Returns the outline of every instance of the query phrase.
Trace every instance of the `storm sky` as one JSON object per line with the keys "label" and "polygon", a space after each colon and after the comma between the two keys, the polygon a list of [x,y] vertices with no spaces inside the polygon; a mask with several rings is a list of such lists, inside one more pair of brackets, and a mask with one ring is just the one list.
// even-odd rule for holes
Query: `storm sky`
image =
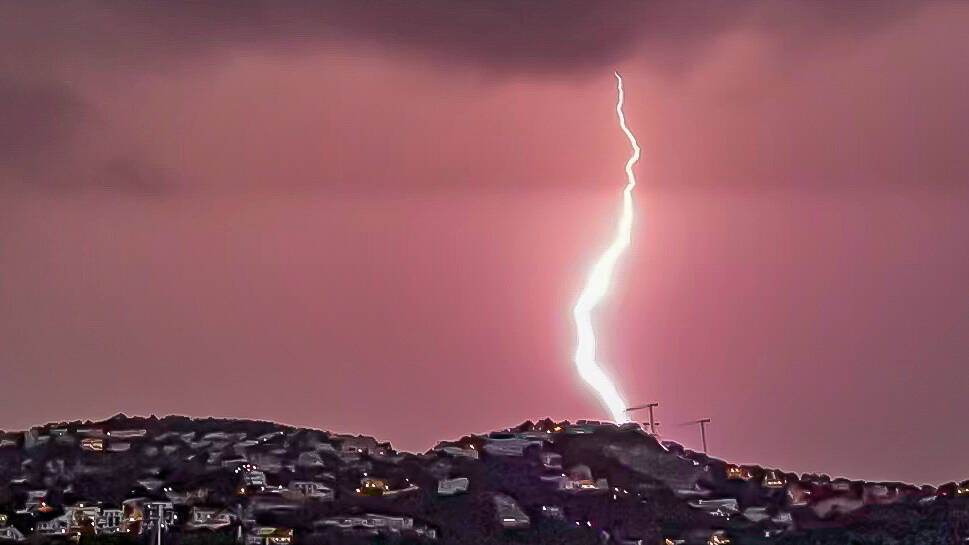
{"label": "storm sky", "polygon": [[963,414],[969,379],[969,138],[968,4],[961,2],[724,1],[610,2],[449,2],[5,2],[0,12],[0,429],[19,429],[48,421],[138,414],[248,417],[377,436],[403,449],[424,451],[437,441],[539,418],[606,418],[606,412],[573,371],[574,332],[570,311],[590,265],[613,234],[629,147],[615,121],[615,69],[625,77],[627,120],[643,148],[632,246],[619,264],[614,289],[595,317],[603,362],[630,402],[658,401],[663,436],[699,449],[698,431],[679,423],[708,416],[710,453],[727,460],[852,477],[935,483],[968,478]]}

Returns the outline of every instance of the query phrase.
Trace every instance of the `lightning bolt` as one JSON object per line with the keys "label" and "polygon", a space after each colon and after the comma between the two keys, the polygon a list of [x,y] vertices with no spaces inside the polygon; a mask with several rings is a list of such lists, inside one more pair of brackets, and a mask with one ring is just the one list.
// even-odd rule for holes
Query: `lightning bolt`
{"label": "lightning bolt", "polygon": [[627,182],[623,192],[622,207],[615,238],[592,268],[591,273],[573,309],[573,315],[577,329],[577,345],[574,360],[581,378],[595,390],[610,412],[614,421],[618,423],[624,423],[629,421],[626,411],[627,405],[614,384],[596,361],[596,340],[591,318],[591,312],[607,293],[610,285],[612,274],[619,256],[630,245],[633,214],[632,192],[637,183],[632,169],[641,156],[641,150],[634,136],[627,126],[623,111],[624,94],[621,75],[615,73],[617,80],[618,98],[616,109],[620,127],[628,139],[633,151],[625,166]]}

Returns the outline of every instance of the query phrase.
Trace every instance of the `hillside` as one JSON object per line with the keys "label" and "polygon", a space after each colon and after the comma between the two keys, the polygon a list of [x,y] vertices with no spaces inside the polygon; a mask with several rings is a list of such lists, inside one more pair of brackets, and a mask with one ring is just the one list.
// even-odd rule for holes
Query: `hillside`
{"label": "hillside", "polygon": [[675,544],[862,543],[925,545],[959,543],[969,535],[969,486],[916,487],[899,483],[875,483],[832,479],[823,475],[797,475],[762,467],[733,465],[652,437],[635,424],[619,426],[595,422],[526,422],[514,428],[444,441],[424,454],[403,453],[370,437],[343,435],[259,421],[171,417],[132,418],[120,415],[105,421],[57,423],[0,435],[0,540],[109,542],[198,543],[305,544],[385,542],[467,544],[516,543],[596,544],[601,543]]}

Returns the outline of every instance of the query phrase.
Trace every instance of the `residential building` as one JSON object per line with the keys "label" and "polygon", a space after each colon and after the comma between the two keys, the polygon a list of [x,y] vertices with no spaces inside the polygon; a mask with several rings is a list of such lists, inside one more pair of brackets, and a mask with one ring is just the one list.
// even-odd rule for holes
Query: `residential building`
{"label": "residential building", "polygon": [[446,479],[442,479],[438,481],[437,495],[449,496],[461,493],[467,492],[469,485],[469,479],[466,477],[456,477],[458,478]]}
{"label": "residential building", "polygon": [[200,529],[217,530],[231,525],[234,517],[230,512],[224,509],[212,507],[204,507],[194,506],[190,512],[187,527],[191,529]]}
{"label": "residential building", "polygon": [[107,432],[108,436],[114,439],[129,439],[142,438],[146,436],[147,432],[145,429],[124,429],[120,430],[112,430]]}
{"label": "residential building", "polygon": [[123,515],[123,510],[119,508],[108,507],[101,509],[100,517],[97,522],[97,525],[99,533],[117,533],[122,531]]}
{"label": "residential building", "polygon": [[81,450],[96,452],[102,452],[104,449],[104,439],[100,438],[87,437],[81,440],[80,445]]}
{"label": "residential building", "polygon": [[293,530],[289,528],[283,528],[258,526],[249,530],[246,536],[246,545],[287,545],[293,542]]}
{"label": "residential building", "polygon": [[693,507],[714,516],[728,517],[739,513],[738,501],[734,498],[718,498],[716,499],[698,499],[688,504]]}
{"label": "residential building", "polygon": [[509,496],[500,494],[494,494],[493,500],[496,510],[496,514],[498,522],[503,528],[524,528],[530,526],[530,518],[527,516],[514,499]]}

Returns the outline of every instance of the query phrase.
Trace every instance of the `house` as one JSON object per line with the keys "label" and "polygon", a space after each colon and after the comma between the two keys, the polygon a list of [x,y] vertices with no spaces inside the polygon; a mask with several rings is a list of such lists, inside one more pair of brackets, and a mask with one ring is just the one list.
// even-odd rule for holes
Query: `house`
{"label": "house", "polygon": [[35,527],[36,533],[42,535],[67,535],[70,524],[66,514],[49,520],[44,520],[38,521]]}
{"label": "house", "polygon": [[290,528],[284,528],[257,526],[249,530],[246,535],[245,543],[248,545],[286,545],[292,543],[293,539],[293,530]]}
{"label": "house", "polygon": [[299,454],[296,465],[302,468],[322,468],[326,465],[323,461],[319,453],[315,451],[304,451]]}
{"label": "house", "polygon": [[538,430],[530,430],[526,431],[522,431],[517,434],[521,439],[534,440],[549,442],[552,440],[552,436],[549,432]]}
{"label": "house", "polygon": [[239,441],[232,445],[233,450],[238,456],[243,456],[248,449],[258,445],[258,441],[254,440],[246,440],[242,441]]}
{"label": "house", "polygon": [[770,519],[774,524],[789,526],[793,524],[793,519],[790,513],[785,511],[782,511]]}
{"label": "house", "polygon": [[170,431],[161,434],[154,437],[154,441],[157,443],[165,442],[171,440],[176,440],[181,439],[181,433],[174,431]]}
{"label": "house", "polygon": [[234,470],[239,467],[248,463],[248,461],[245,457],[239,456],[228,458],[220,460],[220,464],[223,469],[227,469]]}
{"label": "house", "polygon": [[595,480],[590,479],[566,480],[564,490],[575,492],[584,492],[605,491],[609,489],[608,481],[604,478],[600,478]]}
{"label": "house", "polygon": [[779,489],[784,488],[785,484],[784,478],[781,473],[775,470],[767,470],[762,482],[762,487],[769,489]]}
{"label": "house", "polygon": [[356,489],[357,494],[363,496],[379,496],[389,491],[390,487],[388,481],[384,479],[369,477],[365,477],[361,479],[361,487]]}
{"label": "house", "polygon": [[17,541],[22,541],[26,539],[26,538],[16,527],[8,525],[5,522],[0,525],[0,540]]}
{"label": "house", "polygon": [[787,494],[789,505],[793,507],[798,507],[807,505],[812,497],[812,491],[809,487],[805,486],[798,482],[793,482],[788,485]]}
{"label": "house", "polygon": [[331,501],[335,499],[335,494],[333,489],[320,482],[310,481],[294,481],[289,483],[289,488],[302,494],[307,498],[322,501]]}
{"label": "house", "polygon": [[266,443],[270,442],[274,439],[284,437],[284,431],[274,431],[262,435],[257,437],[255,440],[261,443]]}
{"label": "house", "polygon": [[168,501],[148,501],[143,504],[144,521],[146,528],[150,529],[154,528],[160,523],[162,528],[166,528],[172,526],[177,518],[173,503]]}
{"label": "house", "polygon": [[369,453],[376,451],[378,444],[375,438],[364,436],[337,435],[333,437],[340,440],[340,453],[344,455],[351,455]]}
{"label": "house", "polygon": [[165,487],[163,491],[167,498],[175,505],[186,505],[206,501],[212,493],[211,489],[202,487],[186,491],[176,491],[170,487]]}
{"label": "house", "polygon": [[195,506],[190,510],[189,519],[186,525],[189,529],[200,529],[217,530],[231,525],[233,521],[233,516],[228,510],[211,507],[201,507]]}
{"label": "house", "polygon": [[104,439],[98,438],[87,437],[81,440],[80,445],[81,450],[89,451],[94,452],[102,452],[104,449]]}
{"label": "house", "polygon": [[282,468],[282,460],[280,456],[275,454],[254,452],[247,455],[247,457],[252,465],[259,468],[264,471],[272,473],[280,471]]}
{"label": "house", "polygon": [[119,508],[110,508],[102,508],[99,519],[97,521],[98,533],[116,533],[121,532],[123,519],[123,510]]}
{"label": "house", "polygon": [[541,461],[543,465],[546,469],[562,469],[562,456],[558,453],[543,451],[541,454]]}
{"label": "house", "polygon": [[256,469],[255,465],[247,464],[243,464],[235,469],[234,472],[240,475],[243,486],[249,487],[250,486],[256,487],[261,486],[265,486],[267,483],[265,473]]}
{"label": "house", "polygon": [[[368,531],[371,535],[378,534],[394,534],[415,529],[413,519],[405,516],[392,516],[376,514],[367,514],[363,515],[330,517],[318,520],[315,525],[319,527],[331,527],[339,529],[345,532],[360,531]],[[422,529],[425,533],[427,529]]]}
{"label": "house", "polygon": [[540,509],[540,513],[543,517],[555,519],[560,520],[564,520],[565,516],[564,510],[561,506],[555,505],[542,505]]}
{"label": "house", "polygon": [[123,515],[121,532],[133,535],[141,535],[143,528],[143,511],[140,505],[140,499],[131,499],[123,501],[122,506]]}
{"label": "house", "polygon": [[688,505],[714,516],[728,517],[739,513],[738,501],[734,498],[719,498],[717,499],[698,499]]}
{"label": "house", "polygon": [[152,491],[156,491],[160,489],[164,483],[162,480],[155,478],[150,477],[137,480],[137,484],[138,484],[146,490]]}
{"label": "house", "polygon": [[107,447],[107,451],[112,452],[125,452],[130,450],[131,444],[127,442],[111,441]]}
{"label": "house", "polygon": [[0,448],[4,448],[8,447],[17,448],[22,440],[23,436],[22,434],[6,433],[0,433]]}
{"label": "house", "polygon": [[450,496],[460,493],[467,492],[470,480],[466,477],[457,477],[459,478],[445,479],[438,480],[437,495]]}
{"label": "house", "polygon": [[125,429],[121,430],[114,430],[106,432],[108,436],[114,439],[129,439],[142,438],[146,436],[148,430],[142,429]]}
{"label": "house", "polygon": [[24,433],[24,440],[23,447],[26,449],[30,449],[34,447],[46,444],[50,442],[50,436],[45,433],[39,428],[34,427]]}
{"label": "house", "polygon": [[564,482],[564,490],[569,491],[597,491],[608,490],[609,486],[607,480],[603,478],[593,480],[591,470],[587,465],[579,465],[572,468],[568,471],[567,479]]}
{"label": "house", "polygon": [[585,435],[594,433],[602,427],[598,424],[579,424],[578,421],[576,425],[570,425],[565,427],[564,432],[569,435]]}
{"label": "house", "polygon": [[821,500],[814,503],[811,508],[819,518],[825,518],[851,512],[864,506],[864,502],[860,499],[849,496],[833,496]]}
{"label": "house", "polygon": [[759,522],[770,518],[767,507],[759,506],[754,507],[750,507],[743,511],[743,516],[752,522]]}
{"label": "house", "polygon": [[482,448],[486,453],[497,456],[523,456],[526,450],[530,448],[542,449],[542,442],[537,440],[523,439],[512,433],[500,432],[494,432],[485,438],[485,442]]}
{"label": "house", "polygon": [[842,492],[846,492],[851,490],[851,483],[848,479],[842,478],[837,478],[830,482],[831,489],[835,491]]}
{"label": "house", "polygon": [[45,510],[42,508],[46,506],[46,500],[49,492],[45,489],[36,489],[34,490],[28,490],[24,508],[28,511],[35,511],[46,512],[50,509]]}
{"label": "house", "polygon": [[547,474],[545,475],[540,475],[539,478],[542,482],[548,483],[557,489],[562,490],[566,488],[568,482],[568,478],[563,474]]}
{"label": "house", "polygon": [[78,503],[65,507],[65,516],[68,522],[68,529],[67,533],[75,537],[95,535],[97,532],[97,523],[101,514],[101,509],[97,504],[85,503]]}
{"label": "house", "polygon": [[472,444],[468,448],[464,448],[457,446],[445,446],[434,449],[451,456],[460,457],[466,457],[472,459],[479,459],[479,453]]}
{"label": "house", "polygon": [[525,528],[530,526],[530,520],[514,499],[508,496],[500,494],[495,494],[493,498],[497,519],[500,525],[505,528]]}

